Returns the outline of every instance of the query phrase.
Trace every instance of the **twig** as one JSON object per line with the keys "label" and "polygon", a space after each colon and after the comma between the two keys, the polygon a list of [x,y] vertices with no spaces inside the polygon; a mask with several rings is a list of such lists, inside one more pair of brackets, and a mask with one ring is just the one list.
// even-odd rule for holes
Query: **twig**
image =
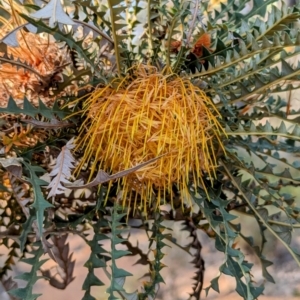
{"label": "twig", "polygon": [[187,35],[187,39],[186,41],[188,49],[189,47],[190,41],[194,28],[197,17],[199,6],[199,4],[200,0],[195,0],[195,6],[194,11],[193,18],[189,26],[190,27],[189,31]]}

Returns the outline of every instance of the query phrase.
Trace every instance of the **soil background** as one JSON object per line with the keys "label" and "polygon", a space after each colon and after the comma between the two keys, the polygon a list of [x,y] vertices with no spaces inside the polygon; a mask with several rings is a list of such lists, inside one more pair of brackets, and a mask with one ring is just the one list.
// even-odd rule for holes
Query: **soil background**
{"label": "soil background", "polygon": [[[253,272],[253,279],[257,285],[265,283],[264,295],[259,297],[260,300],[300,300],[300,270],[297,264],[283,246],[268,236],[269,241],[265,249],[265,257],[275,263],[267,269],[277,283],[264,282],[258,258],[240,239],[237,246],[242,249],[247,261],[254,263]],[[166,266],[161,272],[166,284],[161,284],[156,300],[181,300],[188,299],[193,282],[192,278],[195,270],[191,262],[193,258],[180,248],[167,242],[171,246],[163,248],[166,255],[162,261]],[[83,266],[90,254],[89,248],[79,236],[70,236],[68,240],[70,245],[70,250],[75,253],[72,257],[76,258],[76,265],[74,274],[75,278],[65,290],[59,290],[53,287],[45,280],[39,280],[35,287],[35,292],[44,294],[38,300],[63,300],[67,299],[80,300],[83,296],[82,285],[88,270]],[[214,246],[214,240],[210,239],[204,232],[199,232],[199,238],[203,246],[202,253],[205,264],[204,288],[208,286],[211,280],[218,275],[218,269],[224,259],[224,254],[216,250]],[[148,280],[144,277],[148,268],[139,264],[134,264],[139,260],[140,256],[133,256],[118,260],[118,266],[132,272],[134,276],[126,278],[126,292],[131,292],[141,287],[142,281]],[[207,298],[203,290],[201,299],[214,300],[229,300],[242,299],[235,291],[235,279],[229,276],[222,275],[219,281],[220,294],[210,289]],[[166,222],[166,226],[172,229],[172,234],[178,244],[186,246],[190,240],[186,231],[181,231],[182,227],[181,223]],[[140,248],[147,254],[147,238],[143,230],[133,230],[130,237],[130,241],[135,247],[138,243]],[[254,236],[254,241],[259,242],[256,226],[249,220],[242,220],[247,224],[243,234]],[[105,300],[109,298],[105,292],[107,287],[94,287],[93,294],[97,300]],[[17,268],[13,269],[14,276],[28,270],[26,264],[19,263]],[[295,231],[293,246],[300,250],[300,233]],[[108,284],[108,280],[103,271],[97,269],[96,275],[104,282]],[[56,265],[50,260],[42,267],[46,269]],[[0,291],[0,300],[8,300],[7,295]],[[109,248],[109,239],[104,244],[104,248]],[[17,282],[22,286],[24,282]]]}

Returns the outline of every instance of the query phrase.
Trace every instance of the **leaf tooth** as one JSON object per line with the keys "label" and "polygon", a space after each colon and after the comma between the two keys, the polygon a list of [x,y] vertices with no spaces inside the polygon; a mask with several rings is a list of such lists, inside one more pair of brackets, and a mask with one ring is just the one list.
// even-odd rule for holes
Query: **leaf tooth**
{"label": "leaf tooth", "polygon": [[250,32],[247,32],[246,37],[246,41],[247,45],[251,45],[252,43],[252,41],[254,38]]}
{"label": "leaf tooth", "polygon": [[278,33],[274,34],[273,44],[276,48],[277,47],[281,46],[280,38],[278,34],[276,34]]}
{"label": "leaf tooth", "polygon": [[260,34],[258,30],[254,29],[253,31],[253,35],[255,39],[260,37]]}
{"label": "leaf tooth", "polygon": [[286,16],[289,12],[289,9],[286,3],[286,1],[281,1],[281,9],[280,9],[282,13],[282,16]]}
{"label": "leaf tooth", "polygon": [[241,25],[240,32],[242,34],[250,31],[250,28],[248,24],[245,20],[242,19],[241,21]]}
{"label": "leaf tooth", "polygon": [[273,130],[273,129],[269,121],[267,121],[265,125],[264,125],[262,129],[263,129],[264,132],[272,132]]}
{"label": "leaf tooth", "polygon": [[245,131],[245,130],[241,123],[239,123],[238,126],[238,130],[236,131],[241,131],[241,132]]}
{"label": "leaf tooth", "polygon": [[246,86],[239,82],[237,84],[240,89],[241,95],[241,96],[245,96],[249,94],[250,92],[247,88]]}
{"label": "leaf tooth", "polygon": [[241,55],[244,56],[248,54],[248,50],[244,41],[243,40],[239,40],[240,52]]}
{"label": "leaf tooth", "polygon": [[293,46],[294,44],[291,39],[288,33],[286,32],[284,32],[284,46]]}
{"label": "leaf tooth", "polygon": [[253,52],[256,51],[260,50],[260,48],[255,38],[253,38],[251,42],[251,49]]}
{"label": "leaf tooth", "polygon": [[226,53],[225,64],[227,64],[231,63],[231,53],[230,55],[231,51],[227,51]]}
{"label": "leaf tooth", "polygon": [[258,76],[256,74],[255,79],[255,89],[259,89],[265,86],[266,84],[260,80]]}
{"label": "leaf tooth", "polygon": [[258,171],[266,173],[270,174],[273,174],[273,170],[271,166],[272,165],[267,164],[267,165]]}
{"label": "leaf tooth", "polygon": [[289,170],[289,168],[285,168],[285,170],[281,173],[280,174],[281,177],[289,178],[293,179],[293,178]]}
{"label": "leaf tooth", "polygon": [[275,75],[275,72],[270,72],[269,77],[269,81],[272,82],[273,82],[279,79],[279,77],[276,73]]}
{"label": "leaf tooth", "polygon": [[233,58],[234,60],[238,60],[240,57],[239,53],[234,49],[233,52]]}
{"label": "leaf tooth", "polygon": [[248,191],[244,193],[247,199],[253,203],[256,199],[257,198],[253,195],[252,191]]}
{"label": "leaf tooth", "polygon": [[279,10],[276,6],[272,6],[274,7],[274,17],[275,17],[274,21],[277,22],[275,21],[280,21],[282,16],[282,14],[281,10]]}
{"label": "leaf tooth", "polygon": [[256,132],[257,130],[255,125],[254,122],[251,122],[250,129],[251,132]]}
{"label": "leaf tooth", "polygon": [[269,14],[267,20],[267,28],[268,28],[272,27],[275,21],[275,15],[274,6],[272,6],[271,12]]}
{"label": "leaf tooth", "polygon": [[300,32],[298,32],[296,38],[295,45],[299,46],[300,44]]}
{"label": "leaf tooth", "polygon": [[261,34],[265,33],[266,29],[266,23],[262,21],[259,27],[259,33]]}
{"label": "leaf tooth", "polygon": [[225,131],[228,132],[233,132],[227,123],[226,125],[225,123]]}
{"label": "leaf tooth", "polygon": [[272,46],[272,45],[268,39],[264,36],[263,35],[262,42],[262,48],[261,46],[262,49],[271,48]]}
{"label": "leaf tooth", "polygon": [[216,68],[221,67],[221,61],[219,56],[218,55],[215,59],[215,66]]}
{"label": "leaf tooth", "polygon": [[300,137],[300,126],[297,124],[296,124],[291,134],[291,135],[295,136]]}
{"label": "leaf tooth", "polygon": [[281,74],[282,76],[286,76],[291,74],[295,72],[291,66],[284,60],[281,60],[282,64],[282,69]]}
{"label": "leaf tooth", "polygon": [[286,133],[287,131],[286,126],[284,121],[282,121],[278,129],[278,133]]}

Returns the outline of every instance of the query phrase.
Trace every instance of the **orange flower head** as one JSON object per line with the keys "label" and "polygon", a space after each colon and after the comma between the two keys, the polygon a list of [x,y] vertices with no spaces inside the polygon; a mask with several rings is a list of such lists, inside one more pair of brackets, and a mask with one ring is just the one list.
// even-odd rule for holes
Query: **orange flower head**
{"label": "orange flower head", "polygon": [[86,162],[92,160],[91,175],[97,172],[99,168],[109,173],[116,173],[159,156],[164,155],[153,163],[144,167],[133,173],[119,179],[118,183],[123,195],[123,205],[130,199],[134,199],[134,208],[138,198],[146,211],[147,204],[154,200],[158,206],[166,199],[166,194],[172,195],[172,186],[176,185],[181,192],[184,199],[189,199],[188,184],[192,182],[196,185],[203,184],[202,179],[203,175],[213,177],[217,163],[215,152],[217,144],[221,144],[220,134],[223,134],[223,130],[217,119],[219,115],[210,98],[199,88],[195,86],[186,78],[182,78],[175,74],[164,75],[152,67],[140,65],[136,70],[135,78],[128,84],[121,83],[116,89],[109,86],[98,88],[90,94],[84,104],[83,112],[85,120],[81,127],[81,131],[77,140],[78,146],[84,148],[84,156],[80,166]]}

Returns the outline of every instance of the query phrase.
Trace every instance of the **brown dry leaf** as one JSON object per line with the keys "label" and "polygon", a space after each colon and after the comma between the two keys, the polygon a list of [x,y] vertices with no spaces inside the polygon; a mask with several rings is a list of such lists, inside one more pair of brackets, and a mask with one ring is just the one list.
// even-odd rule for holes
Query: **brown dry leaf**
{"label": "brown dry leaf", "polygon": [[107,174],[107,173],[102,170],[99,170],[95,179],[91,182],[87,184],[82,185],[78,185],[78,183],[75,183],[72,185],[65,186],[69,189],[78,189],[91,188],[98,185],[108,182],[112,180],[118,179],[134,172],[144,167],[145,166],[150,164],[154,162],[162,157],[167,154],[164,154],[159,156],[142,163],[135,166],[131,168],[124,170],[112,175]]}
{"label": "brown dry leaf", "polygon": [[75,260],[72,261],[73,253],[70,254],[70,250],[69,243],[66,243],[68,235],[66,234],[60,237],[56,236],[51,236],[51,241],[52,239],[53,244],[51,244],[51,248],[48,248],[48,253],[51,258],[59,265],[56,267],[57,271],[54,275],[51,275],[51,270],[41,270],[45,277],[49,278],[49,284],[59,289],[64,289],[76,278],[73,275],[75,264]]}
{"label": "brown dry leaf", "polygon": [[47,197],[48,199],[56,195],[61,194],[65,192],[66,188],[63,184],[70,184],[69,178],[71,177],[71,171],[74,167],[75,159],[70,151],[75,147],[74,141],[73,137],[62,149],[51,172],[49,174],[52,179],[46,189],[50,189],[49,193]]}
{"label": "brown dry leaf", "polygon": [[21,119],[22,122],[33,125],[33,127],[37,128],[50,129],[61,129],[59,128],[70,127],[74,125],[69,122],[65,121],[59,121],[55,119],[51,119],[51,121],[49,122],[44,122],[33,119]]}
{"label": "brown dry leaf", "polygon": [[[16,282],[11,278],[13,277],[9,277],[6,279],[2,279],[1,282],[5,290],[8,291],[14,289],[16,289],[18,286]],[[10,299],[13,300],[17,300],[17,298],[11,295],[10,294]]]}
{"label": "brown dry leaf", "polygon": [[11,158],[0,158],[0,164],[9,172],[15,177],[19,179],[21,178],[22,174],[22,166],[21,162],[24,160],[21,158],[17,158],[13,157]]}

